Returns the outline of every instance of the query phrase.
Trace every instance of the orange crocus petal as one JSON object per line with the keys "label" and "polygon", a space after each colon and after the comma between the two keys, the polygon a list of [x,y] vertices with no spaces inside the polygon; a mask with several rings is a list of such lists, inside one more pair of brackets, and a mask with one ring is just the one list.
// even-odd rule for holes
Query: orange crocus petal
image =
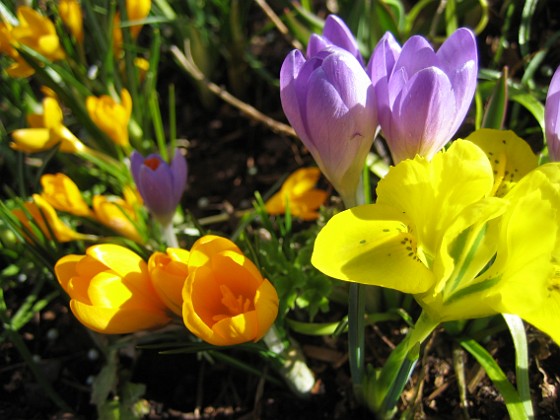
{"label": "orange crocus petal", "polygon": [[[255,265],[228,239],[211,236],[201,238],[192,246],[189,262],[189,274],[183,289],[183,320],[188,329],[200,338],[214,345],[232,345],[250,341],[259,341],[275,320],[278,310],[278,296],[270,283],[264,279]],[[191,264],[194,255],[196,260]]]}
{"label": "orange crocus petal", "polygon": [[241,253],[238,247],[231,241],[225,238],[213,235],[206,235],[196,241],[191,250],[188,264],[190,268],[198,267],[209,261],[211,256],[225,250],[232,250]]}
{"label": "orange crocus petal", "polygon": [[170,318],[163,312],[156,309],[142,307],[138,308],[122,308],[100,307],[88,305],[73,299],[70,303],[71,310],[78,320],[88,328],[94,331],[106,334],[124,334],[142,330],[151,329],[163,326],[170,322]]}
{"label": "orange crocus petal", "polygon": [[86,99],[86,106],[89,115],[93,122],[117,144],[124,147],[129,147],[128,123],[130,119],[132,107],[132,100],[128,91],[124,88],[121,92],[121,100],[118,104],[114,99],[107,95],[103,95],[99,97],[91,96]]}
{"label": "orange crocus petal", "polygon": [[265,278],[260,287],[257,289],[254,300],[255,311],[257,318],[257,331],[254,341],[257,341],[263,337],[273,323],[274,323],[278,313],[279,300],[275,287]]}
{"label": "orange crocus petal", "polygon": [[177,248],[168,248],[167,253],[157,252],[153,253],[148,262],[148,268],[153,286],[161,300],[166,304],[166,306],[179,316],[182,314],[182,292],[183,286],[188,276],[188,268],[187,264],[189,255],[189,251]]}
{"label": "orange crocus petal", "polygon": [[136,242],[142,242],[142,237],[131,220],[136,220],[136,215],[133,208],[132,208],[123,200],[119,198],[114,198],[114,199],[104,196],[94,196],[92,202],[95,216],[99,222],[112,229],[116,232]]}
{"label": "orange crocus petal", "polygon": [[77,255],[71,254],[65,256],[58,260],[55,266],[55,273],[58,280],[63,289],[68,293],[68,284],[71,279],[76,273],[76,267],[79,261],[83,259],[83,255]]}

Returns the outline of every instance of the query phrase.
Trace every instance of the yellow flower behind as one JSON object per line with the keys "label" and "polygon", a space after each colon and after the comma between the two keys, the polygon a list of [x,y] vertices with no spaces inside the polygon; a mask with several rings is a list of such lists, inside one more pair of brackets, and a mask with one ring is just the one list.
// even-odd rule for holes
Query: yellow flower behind
{"label": "yellow flower behind", "polygon": [[92,201],[94,213],[97,220],[117,233],[139,243],[143,242],[142,237],[138,230],[136,225],[138,218],[133,207],[129,205],[126,201],[119,197],[112,197],[100,195],[95,195]]}
{"label": "yellow flower behind", "polygon": [[82,44],[84,39],[83,24],[83,17],[81,8],[80,3],[76,0],[60,0],[58,6],[58,10],[61,18],[66,27],[68,28],[78,43]]}
{"label": "yellow flower behind", "polygon": [[87,204],[84,200],[78,187],[69,177],[62,173],[46,174],[41,177],[40,182],[43,188],[42,197],[57,210],[64,211],[73,214],[77,216],[88,217],[92,216],[92,212]]}
{"label": "yellow flower behind", "polygon": [[265,204],[267,212],[272,215],[285,214],[288,206],[291,214],[303,220],[314,220],[318,218],[319,214],[317,210],[325,201],[328,195],[326,191],[315,188],[321,174],[319,168],[302,168],[297,170],[288,177],[283,184],[279,192],[273,195]]}
{"label": "yellow flower behind", "polygon": [[251,341],[256,342],[262,338],[275,321],[278,311],[278,295],[270,282],[263,278],[256,266],[248,259],[243,254],[235,244],[227,239],[211,235],[206,235],[198,240],[191,248],[188,263],[188,277],[183,289],[183,319],[186,326],[191,332],[206,342],[221,346],[238,344]]}
{"label": "yellow flower behind", "polygon": [[552,336],[560,344],[560,291],[557,271],[560,248],[560,164],[548,164],[531,170],[536,161],[529,147],[511,133],[488,129],[473,136],[482,148],[467,140],[456,140],[447,151],[438,153],[430,162],[421,157],[403,161],[391,169],[377,187],[377,204],[359,206],[334,216],[321,231],[316,240],[312,263],[326,274],[342,280],[382,286],[413,294],[430,318],[439,322],[488,316],[499,313],[516,314]]}
{"label": "yellow flower behind", "polygon": [[72,134],[68,128],[63,125],[63,116],[61,108],[56,99],[49,97],[43,99],[43,114],[32,114],[28,115],[28,122],[31,128],[20,129],[16,130],[12,133],[12,138],[13,142],[9,145],[14,149],[27,153],[34,153],[44,151],[49,149],[60,143],[60,151],[67,153],[74,153],[86,150],[86,146]]}
{"label": "yellow flower behind", "polygon": [[[92,236],[81,234],[75,231],[61,221],[53,207],[42,197],[37,194],[32,195],[33,201],[24,203],[27,214],[23,209],[14,209],[12,212],[29,232],[33,232],[31,222],[40,229],[47,239],[52,239],[52,233],[58,242],[67,242],[75,240],[92,239]],[[24,235],[28,240],[30,239],[26,231]],[[27,213],[30,215],[30,219]]]}
{"label": "yellow flower behind", "polygon": [[124,88],[121,92],[121,98],[120,103],[116,102],[113,98],[107,95],[103,95],[99,97],[91,96],[86,99],[86,107],[92,121],[118,145],[124,147],[129,147],[129,141],[128,126],[132,109],[132,100],[128,91]]}
{"label": "yellow flower behind", "polygon": [[176,314],[181,316],[183,300],[182,295],[182,290],[185,282],[188,276],[188,265],[189,251],[177,248],[167,248],[166,253],[160,252],[154,252],[150,257],[148,261],[148,268],[153,286],[161,300]]}
{"label": "yellow flower behind", "polygon": [[107,334],[124,334],[164,326],[171,320],[163,303],[157,297],[150,280],[146,262],[139,256],[126,248],[112,244],[100,244],[88,248],[85,255],[68,255],[60,259],[55,266],[55,274],[62,287],[70,297],[70,308],[78,320],[91,330]]}

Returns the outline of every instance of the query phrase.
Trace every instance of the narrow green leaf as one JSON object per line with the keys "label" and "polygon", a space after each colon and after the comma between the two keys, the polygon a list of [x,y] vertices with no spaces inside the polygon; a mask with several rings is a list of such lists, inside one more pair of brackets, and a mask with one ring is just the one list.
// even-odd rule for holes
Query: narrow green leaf
{"label": "narrow green leaf", "polygon": [[506,375],[489,352],[477,342],[471,339],[460,340],[460,345],[473,356],[484,369],[487,374],[502,396],[511,419],[514,420],[522,420],[527,418],[523,404],[519,395],[515,388],[508,380]]}
{"label": "narrow green leaf", "polygon": [[483,118],[482,125],[483,128],[487,128],[502,129],[506,115],[507,107],[508,86],[507,85],[508,71],[507,67],[504,67],[501,77],[497,81],[493,92],[487,104],[485,113]]}
{"label": "narrow green leaf", "polygon": [[527,414],[531,419],[534,418],[534,413],[531,398],[531,394],[529,380],[529,361],[526,331],[523,322],[519,316],[510,314],[503,314],[503,317],[507,324],[512,337],[516,353],[516,378],[517,388]]}

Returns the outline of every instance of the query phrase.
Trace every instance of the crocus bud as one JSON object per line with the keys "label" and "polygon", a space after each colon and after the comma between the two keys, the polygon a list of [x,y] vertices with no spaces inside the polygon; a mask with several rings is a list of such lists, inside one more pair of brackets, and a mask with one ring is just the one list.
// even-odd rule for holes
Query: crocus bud
{"label": "crocus bud", "polygon": [[279,192],[275,194],[265,203],[265,207],[268,213],[272,215],[285,214],[289,207],[290,214],[303,220],[316,220],[319,216],[317,210],[325,201],[328,195],[326,191],[315,188],[321,174],[318,168],[313,167],[311,168],[300,168],[290,175],[284,182]]}
{"label": "crocus bud", "polygon": [[560,68],[559,66],[554,74],[549,87],[545,105],[545,133],[550,159],[554,161],[560,161]]}
{"label": "crocus bud", "polygon": [[117,233],[139,243],[144,242],[135,224],[139,221],[133,207],[120,197],[98,195],[94,195],[92,202],[95,217],[99,222],[108,227]]}
{"label": "crocus bud", "polygon": [[62,173],[46,174],[41,177],[40,182],[43,188],[42,197],[57,210],[64,211],[78,216],[91,217],[91,210],[83,198],[79,189],[72,179]]}
{"label": "crocus bud", "polygon": [[68,255],[60,259],[55,266],[55,274],[62,287],[70,297],[70,308],[78,320],[91,330],[107,334],[124,334],[163,326],[170,321],[166,308],[155,292],[150,280],[146,262],[139,256],[126,248],[112,244],[102,244],[89,247],[86,251],[86,255]]}
{"label": "crocus bud", "polygon": [[168,308],[181,317],[183,300],[182,297],[182,290],[188,275],[188,267],[189,251],[178,248],[167,248],[166,253],[157,251],[152,254],[148,261],[148,268],[153,286],[161,300],[165,303]]}
{"label": "crocus bud", "polygon": [[339,47],[349,52],[363,65],[363,60],[356,39],[344,21],[336,15],[329,15],[325,22],[322,35],[312,34],[309,40],[306,53],[308,59],[316,55],[322,50],[332,45]]}
{"label": "crocus bud", "polygon": [[177,149],[170,165],[166,163],[159,154],[152,154],[147,157],[143,157],[140,153],[134,151],[130,157],[131,167],[131,171],[136,185],[145,205],[156,219],[163,225],[168,225],[171,221],[176,208],[180,201],[187,181],[187,164],[185,159]]}
{"label": "crocus bud", "polygon": [[27,153],[33,153],[47,150],[60,143],[60,151],[67,153],[74,153],[86,150],[86,146],[77,139],[63,123],[63,113],[56,99],[49,97],[43,99],[43,114],[31,114],[27,117],[30,128],[19,129],[12,132],[12,138],[13,142],[9,145],[14,149]]}
{"label": "crocus bud", "polygon": [[116,102],[113,98],[107,95],[103,95],[99,97],[91,96],[86,99],[86,107],[89,115],[93,122],[118,145],[125,147],[129,147],[129,141],[128,126],[132,110],[132,100],[130,94],[126,89],[122,89],[121,94],[121,99],[120,103]]}
{"label": "crocus bud", "polygon": [[278,295],[270,282],[263,278],[256,266],[245,256],[234,243],[227,239],[211,235],[206,235],[195,242],[190,251],[188,267],[189,274],[183,289],[183,319],[186,326],[192,333],[208,343],[221,346],[238,344],[251,341],[256,342],[262,338],[275,321],[278,311]]}
{"label": "crocus bud", "polygon": [[80,3],[76,0],[60,0],[58,6],[58,10],[61,18],[66,27],[67,27],[78,43],[83,43],[84,34],[83,29],[83,17],[81,8]]}
{"label": "crocus bud", "polygon": [[478,67],[477,50],[475,36],[469,29],[460,28],[445,41],[436,53],[425,38],[418,36],[411,37],[401,48],[390,33],[386,33],[376,47],[368,65],[367,70],[375,87],[379,122],[395,163],[419,155],[431,159],[454,135],[465,118],[475,92]]}
{"label": "crocus bud", "polygon": [[280,90],[283,109],[290,123],[313,157],[323,173],[342,197],[348,207],[354,205],[362,169],[373,141],[377,125],[376,110],[373,85],[361,65],[351,53],[331,45],[308,60],[297,50],[293,50],[285,59],[280,72]]}
{"label": "crocus bud", "polygon": [[[22,224],[27,231],[33,232],[32,221],[34,225],[39,228],[43,235],[48,239],[52,239],[52,233],[58,242],[67,242],[75,240],[92,239],[93,237],[89,235],[80,234],[61,221],[53,207],[39,194],[33,194],[33,201],[24,203],[25,210],[18,208],[11,211]],[[24,235],[28,240],[32,240],[25,231]]]}

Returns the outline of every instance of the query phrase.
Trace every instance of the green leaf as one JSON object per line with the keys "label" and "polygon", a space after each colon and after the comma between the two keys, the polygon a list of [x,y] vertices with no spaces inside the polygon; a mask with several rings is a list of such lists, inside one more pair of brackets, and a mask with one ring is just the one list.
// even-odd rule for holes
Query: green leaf
{"label": "green leaf", "polygon": [[533,405],[532,407],[531,394],[529,380],[529,359],[526,332],[523,322],[519,316],[510,314],[502,314],[509,328],[513,341],[516,353],[516,380],[518,391],[527,414],[530,418],[534,418]]}
{"label": "green leaf", "polygon": [[487,105],[485,114],[484,115],[482,123],[482,128],[487,128],[502,129],[504,122],[507,109],[507,105],[508,87],[507,83],[508,73],[507,67],[504,67],[501,77],[496,81],[496,85]]}
{"label": "green leaf", "polygon": [[506,375],[489,352],[477,342],[471,339],[460,340],[460,345],[473,356],[484,369],[487,374],[502,396],[511,419],[514,420],[521,420],[527,418],[523,404],[519,394],[514,387],[508,380]]}

